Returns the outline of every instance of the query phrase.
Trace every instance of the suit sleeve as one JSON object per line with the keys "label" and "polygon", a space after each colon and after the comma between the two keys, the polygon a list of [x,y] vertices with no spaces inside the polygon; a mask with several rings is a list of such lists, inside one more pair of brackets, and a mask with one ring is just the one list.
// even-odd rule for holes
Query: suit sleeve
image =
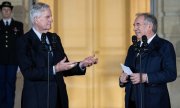
{"label": "suit sleeve", "polygon": [[[57,50],[56,48],[57,52],[56,61],[54,65],[60,61],[65,57],[67,58],[66,62],[68,62],[69,61],[67,56],[64,50],[60,37],[56,34],[57,40],[57,46],[56,44],[57,48]],[[84,75],[86,71],[86,69],[84,70],[80,69],[79,65],[79,61],[78,64],[78,65],[71,69],[66,71],[56,73],[58,74],[62,74],[63,76],[67,76],[80,75]]]}
{"label": "suit sleeve", "polygon": [[[131,67],[132,63],[131,64],[132,61],[132,59],[133,55],[132,57],[133,53],[132,53],[134,49],[133,48],[131,45],[128,50],[127,55],[125,61],[125,63],[124,64],[129,67],[131,68],[132,66]],[[121,87],[125,87],[126,83],[122,83],[119,78],[119,86]]]}
{"label": "suit sleeve", "polygon": [[165,43],[167,44],[162,44],[160,47],[159,52],[158,52],[160,57],[156,57],[156,58],[160,58],[159,61],[155,60],[158,62],[161,61],[160,64],[155,64],[157,63],[153,62],[154,64],[154,68],[158,68],[157,66],[159,66],[159,70],[160,71],[149,73],[148,74],[148,82],[151,84],[160,84],[170,82],[175,80],[177,76],[176,62],[176,58],[175,51],[173,45],[169,42]]}

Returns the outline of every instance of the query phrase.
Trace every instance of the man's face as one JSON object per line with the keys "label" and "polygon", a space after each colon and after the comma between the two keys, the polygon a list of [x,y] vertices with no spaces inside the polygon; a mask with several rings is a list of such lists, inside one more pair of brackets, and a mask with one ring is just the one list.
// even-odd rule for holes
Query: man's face
{"label": "man's face", "polygon": [[10,7],[2,7],[1,11],[2,15],[2,17],[6,19],[11,18],[11,15],[12,11]]}
{"label": "man's face", "polygon": [[144,20],[144,16],[140,16],[136,18],[134,24],[133,23],[134,27],[134,31],[138,39],[140,40],[143,35],[147,35],[147,24],[145,24]]}
{"label": "man's face", "polygon": [[42,32],[45,31],[47,31],[51,29],[52,17],[51,10],[49,9],[44,9],[46,10],[42,11],[41,15],[35,18],[35,23],[34,23],[38,30]]}

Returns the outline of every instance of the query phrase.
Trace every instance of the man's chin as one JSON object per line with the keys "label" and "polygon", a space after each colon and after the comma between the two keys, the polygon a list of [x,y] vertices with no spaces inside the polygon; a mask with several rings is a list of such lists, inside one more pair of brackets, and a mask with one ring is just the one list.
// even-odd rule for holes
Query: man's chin
{"label": "man's chin", "polygon": [[136,35],[138,40],[139,39],[143,36],[139,35]]}
{"label": "man's chin", "polygon": [[50,30],[51,28],[52,27],[47,27],[46,30]]}

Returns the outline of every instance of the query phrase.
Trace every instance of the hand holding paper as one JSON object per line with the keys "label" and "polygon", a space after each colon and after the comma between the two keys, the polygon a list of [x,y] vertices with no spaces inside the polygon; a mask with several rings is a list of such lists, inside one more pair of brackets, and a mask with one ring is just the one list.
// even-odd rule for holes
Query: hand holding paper
{"label": "hand holding paper", "polygon": [[128,67],[122,64],[121,63],[121,67],[125,74],[126,72],[127,75],[131,75],[132,73],[131,69]]}

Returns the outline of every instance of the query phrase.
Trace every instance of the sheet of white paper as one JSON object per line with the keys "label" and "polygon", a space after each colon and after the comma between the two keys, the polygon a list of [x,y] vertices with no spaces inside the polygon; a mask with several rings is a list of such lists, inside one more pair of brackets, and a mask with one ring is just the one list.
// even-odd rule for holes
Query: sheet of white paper
{"label": "sheet of white paper", "polygon": [[121,67],[124,72],[128,75],[131,75],[132,73],[131,69],[128,67],[122,64],[121,63]]}

